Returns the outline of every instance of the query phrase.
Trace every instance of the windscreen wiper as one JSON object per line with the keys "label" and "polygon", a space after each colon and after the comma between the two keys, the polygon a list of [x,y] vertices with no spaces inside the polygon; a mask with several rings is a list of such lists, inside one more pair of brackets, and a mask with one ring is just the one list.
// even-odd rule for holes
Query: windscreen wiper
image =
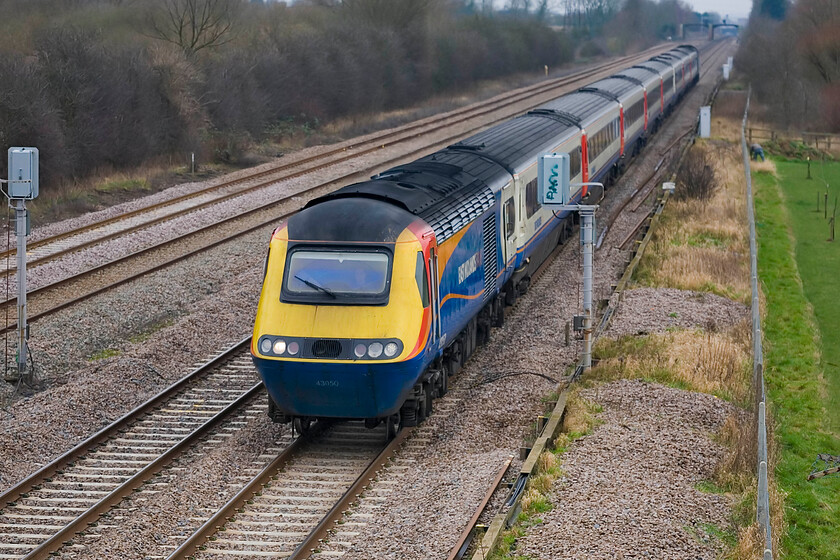
{"label": "windscreen wiper", "polygon": [[298,275],[295,275],[295,278],[306,284],[308,286],[314,289],[322,292],[334,299],[337,297],[335,293],[328,289],[316,283],[309,280],[303,278]]}

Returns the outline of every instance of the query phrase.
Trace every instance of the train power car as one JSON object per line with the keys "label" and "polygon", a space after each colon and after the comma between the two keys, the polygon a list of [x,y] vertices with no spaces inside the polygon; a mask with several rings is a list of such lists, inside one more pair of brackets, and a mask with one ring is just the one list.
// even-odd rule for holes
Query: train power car
{"label": "train power car", "polygon": [[[389,437],[402,425],[416,425],[430,413],[433,399],[447,392],[448,380],[489,335],[491,328],[503,324],[505,307],[527,290],[532,275],[557,244],[564,242],[571,232],[574,216],[542,206],[537,195],[537,160],[542,153],[561,152],[570,154],[572,182],[611,181],[623,170],[626,157],[642,148],[652,125],[697,80],[700,60],[694,47],[682,46],[470,137],[447,148],[312,201],[275,230],[271,238],[251,348],[253,360],[269,394],[269,415],[275,422],[292,422],[303,432],[314,419],[364,419],[369,428],[385,421]],[[573,192],[573,201],[586,195],[584,187]]]}

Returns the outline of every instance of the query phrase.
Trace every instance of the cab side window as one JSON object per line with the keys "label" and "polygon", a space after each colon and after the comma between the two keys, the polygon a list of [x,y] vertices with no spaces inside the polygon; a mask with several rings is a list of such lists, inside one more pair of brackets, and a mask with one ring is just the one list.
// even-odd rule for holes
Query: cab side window
{"label": "cab side window", "polygon": [[526,207],[527,217],[530,218],[540,208],[540,204],[538,200],[538,180],[536,178],[526,184]]}
{"label": "cab side window", "polygon": [[505,202],[505,234],[506,238],[511,238],[515,231],[515,206],[513,198],[510,199]]}
{"label": "cab side window", "polygon": [[417,252],[417,259],[415,277],[421,299],[422,307],[424,308],[428,307],[430,302],[429,297],[429,287],[426,263],[422,252]]}

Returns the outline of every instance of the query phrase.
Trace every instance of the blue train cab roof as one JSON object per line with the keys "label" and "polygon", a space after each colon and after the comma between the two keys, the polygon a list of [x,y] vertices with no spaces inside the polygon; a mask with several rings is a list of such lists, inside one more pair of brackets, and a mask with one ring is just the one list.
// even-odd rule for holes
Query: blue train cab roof
{"label": "blue train cab roof", "polygon": [[[309,221],[312,228],[324,227],[331,220],[346,222],[350,228],[367,221],[381,221],[384,227],[376,233],[381,238],[369,240],[382,241],[392,240],[417,217],[423,219],[435,232],[439,244],[490,208],[494,202],[494,193],[488,183],[505,173],[498,165],[471,155],[460,154],[460,165],[432,159],[435,154],[423,159],[390,169],[370,180],[350,185],[310,202],[301,213],[314,216]],[[333,215],[328,211],[332,208],[340,209],[344,216]],[[467,168],[478,176],[468,172]]]}
{"label": "blue train cab roof", "polygon": [[403,230],[417,218],[401,207],[377,197],[333,197],[328,196],[310,202],[304,210],[292,216],[287,222],[290,241],[323,242],[375,242],[390,243],[395,242]]}

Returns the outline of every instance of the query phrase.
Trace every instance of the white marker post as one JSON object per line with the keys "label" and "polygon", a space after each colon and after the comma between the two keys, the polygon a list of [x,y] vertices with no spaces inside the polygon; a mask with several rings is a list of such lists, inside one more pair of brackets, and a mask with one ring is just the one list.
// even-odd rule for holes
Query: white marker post
{"label": "white marker post", "polygon": [[17,282],[18,293],[17,298],[18,318],[17,323],[18,333],[17,372],[6,372],[6,380],[15,382],[27,375],[28,337],[26,297],[26,238],[29,233],[28,214],[24,201],[36,199],[39,189],[39,154],[37,148],[27,148],[13,147],[8,150],[8,188],[6,194],[9,200],[9,205],[15,209],[16,236],[17,242]]}
{"label": "white marker post", "polygon": [[591,358],[593,311],[592,307],[595,230],[594,214],[599,205],[570,205],[570,186],[599,186],[603,188],[603,184],[595,182],[570,184],[570,162],[568,154],[543,154],[538,161],[538,185],[540,201],[544,205],[554,207],[559,210],[579,212],[583,263],[583,323],[584,345],[582,360],[583,370],[587,371],[591,366]]}

